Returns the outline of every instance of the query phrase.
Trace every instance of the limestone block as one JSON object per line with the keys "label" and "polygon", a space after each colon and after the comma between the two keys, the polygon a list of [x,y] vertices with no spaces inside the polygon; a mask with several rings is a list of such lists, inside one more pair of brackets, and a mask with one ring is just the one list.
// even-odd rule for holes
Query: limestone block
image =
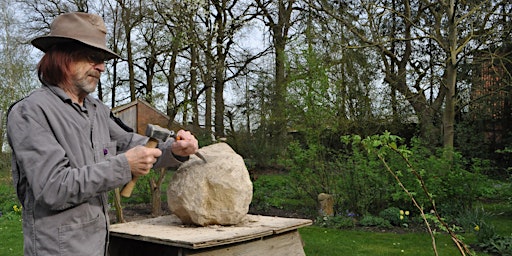
{"label": "limestone block", "polygon": [[172,177],[167,190],[168,204],[171,211],[185,224],[193,224],[201,226],[214,225],[234,225],[240,223],[247,214],[252,199],[253,187],[249,174],[242,157],[235,152],[227,143],[218,143],[198,149],[199,151],[206,159],[208,163],[205,163],[195,155],[191,156],[190,160],[181,165]]}

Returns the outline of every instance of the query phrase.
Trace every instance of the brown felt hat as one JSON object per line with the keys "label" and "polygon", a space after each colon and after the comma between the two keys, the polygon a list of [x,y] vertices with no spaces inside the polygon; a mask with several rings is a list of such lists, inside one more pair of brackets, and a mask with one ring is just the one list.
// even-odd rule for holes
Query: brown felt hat
{"label": "brown felt hat", "polygon": [[55,44],[70,42],[79,42],[98,49],[105,53],[107,59],[120,58],[120,56],[107,48],[106,45],[106,27],[104,21],[100,16],[93,14],[77,12],[67,13],[57,16],[50,25],[50,34],[45,36],[37,37],[30,42],[36,47],[44,52],[48,50]]}

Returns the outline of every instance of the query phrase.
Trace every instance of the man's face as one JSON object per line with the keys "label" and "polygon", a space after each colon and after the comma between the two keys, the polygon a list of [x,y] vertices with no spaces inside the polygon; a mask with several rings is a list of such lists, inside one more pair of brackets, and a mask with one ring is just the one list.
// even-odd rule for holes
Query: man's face
{"label": "man's face", "polygon": [[70,68],[71,73],[70,76],[73,88],[73,90],[79,96],[87,95],[95,91],[100,78],[101,73],[105,70],[104,57],[103,59],[100,52],[95,51],[87,49],[83,52],[83,56],[80,57],[76,60],[71,63]]}

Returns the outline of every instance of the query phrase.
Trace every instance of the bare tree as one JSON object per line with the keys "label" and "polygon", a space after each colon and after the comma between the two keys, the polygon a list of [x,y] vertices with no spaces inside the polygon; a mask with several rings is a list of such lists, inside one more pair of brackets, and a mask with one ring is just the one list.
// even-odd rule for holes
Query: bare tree
{"label": "bare tree", "polygon": [[132,42],[132,32],[135,27],[142,21],[143,14],[141,12],[141,7],[138,1],[126,0],[116,0],[119,5],[120,11],[121,23],[124,29],[125,40],[126,46],[126,59],[128,67],[128,72],[129,78],[128,78],[130,90],[130,100],[135,102],[136,96],[136,92],[134,64],[135,63],[134,58]]}
{"label": "bare tree", "polygon": [[269,29],[271,35],[274,54],[274,83],[271,92],[272,94],[270,102],[270,129],[271,137],[275,137],[273,141],[279,142],[286,132],[286,94],[288,81],[286,71],[286,48],[290,38],[289,32],[294,23],[292,15],[297,6],[297,0],[281,0],[275,1],[255,0],[258,10],[265,24]]}
{"label": "bare tree", "polygon": [[433,2],[422,0],[417,1],[405,0],[363,1],[349,2],[347,12],[338,12],[333,2],[324,0],[310,2],[318,10],[323,11],[344,24],[363,44],[351,46],[354,47],[371,47],[380,53],[386,81],[393,91],[399,92],[401,97],[411,105],[420,123],[422,137],[432,145],[441,143],[448,148],[453,147],[455,114],[455,107],[457,103],[457,71],[461,60],[468,58],[472,52],[493,40],[490,33],[501,33],[497,21],[494,11],[499,2],[493,1],[471,1],[461,2],[452,0]]}

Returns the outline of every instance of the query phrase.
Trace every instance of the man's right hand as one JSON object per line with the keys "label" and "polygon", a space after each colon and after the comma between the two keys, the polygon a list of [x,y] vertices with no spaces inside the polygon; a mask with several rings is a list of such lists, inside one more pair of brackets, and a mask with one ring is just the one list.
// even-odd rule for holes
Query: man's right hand
{"label": "man's right hand", "polygon": [[158,158],[162,153],[161,149],[153,148],[149,148],[142,146],[137,146],[126,151],[125,155],[129,163],[131,172],[133,177],[147,175],[155,162],[156,162]]}

